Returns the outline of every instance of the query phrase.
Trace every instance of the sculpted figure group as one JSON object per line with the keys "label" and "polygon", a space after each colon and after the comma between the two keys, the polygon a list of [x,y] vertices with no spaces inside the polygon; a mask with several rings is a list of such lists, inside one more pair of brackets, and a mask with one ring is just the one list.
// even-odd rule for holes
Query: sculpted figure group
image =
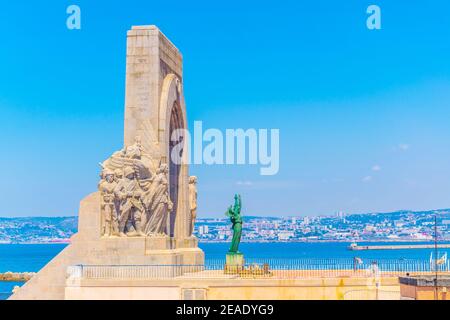
{"label": "sculpted figure group", "polygon": [[134,144],[114,154],[102,164],[102,171],[99,189],[101,196],[101,232],[102,236],[160,236],[169,234],[170,222],[169,215],[173,208],[173,204],[170,198],[168,178],[169,171],[167,164],[162,163],[156,170],[152,170],[150,159],[141,146],[139,137],[137,137]]}

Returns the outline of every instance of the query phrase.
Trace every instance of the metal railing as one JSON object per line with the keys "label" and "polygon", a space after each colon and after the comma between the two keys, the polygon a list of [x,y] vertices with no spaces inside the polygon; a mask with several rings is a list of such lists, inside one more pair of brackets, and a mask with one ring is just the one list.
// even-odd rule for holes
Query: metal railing
{"label": "metal railing", "polygon": [[[383,276],[400,276],[420,274],[432,274],[436,272],[445,274],[450,273],[450,261],[447,261],[443,264],[437,266],[437,270],[428,260],[400,259],[380,259],[376,260],[372,259],[361,260],[349,259],[245,259],[246,266],[267,264],[274,273],[296,278],[300,277],[314,277],[321,276],[325,277],[340,276],[368,276],[372,275]],[[216,268],[224,265],[225,260],[207,260],[205,263],[207,269]]]}
{"label": "metal railing", "polygon": [[188,273],[198,273],[205,270],[205,265],[77,265],[75,266],[70,266],[67,270],[68,276],[75,278],[98,279],[151,279],[172,278],[181,276]]}
{"label": "metal railing", "polygon": [[[410,275],[434,275],[436,271],[429,261],[413,260],[375,260],[357,261],[350,259],[246,259],[245,265],[240,267],[233,272],[225,272],[225,260],[208,260],[202,265],[79,265],[69,267],[67,271],[69,276],[75,278],[98,279],[160,279],[180,277],[192,277],[205,278],[229,276],[238,278],[253,277],[268,277],[280,279],[298,279],[324,277],[392,277]],[[438,266],[438,274],[450,274],[450,264],[448,260],[446,263]]]}

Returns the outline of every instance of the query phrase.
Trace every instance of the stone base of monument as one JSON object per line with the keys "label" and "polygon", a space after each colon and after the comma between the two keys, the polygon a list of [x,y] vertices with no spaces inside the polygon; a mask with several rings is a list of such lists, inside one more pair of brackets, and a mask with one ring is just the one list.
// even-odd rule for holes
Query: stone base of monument
{"label": "stone base of monument", "polygon": [[226,258],[226,263],[224,269],[225,274],[237,274],[241,273],[244,269],[245,262],[244,259],[244,255],[241,253],[227,253]]}
{"label": "stone base of monument", "polygon": [[[166,277],[171,276],[176,277],[187,271],[193,271],[192,267],[185,270],[179,266],[198,266],[204,265],[204,252],[197,247],[198,240],[194,237],[183,239],[174,239],[166,236],[156,237],[101,237],[99,233],[101,220],[100,215],[100,194],[96,192],[81,200],[79,215],[79,232],[71,238],[71,243],[14,294],[10,299],[43,300],[52,299],[63,300],[65,296],[66,279],[68,275],[67,270],[76,265],[119,268],[126,266],[155,266],[154,270],[161,272],[160,276]],[[156,272],[155,279],[159,276]]]}

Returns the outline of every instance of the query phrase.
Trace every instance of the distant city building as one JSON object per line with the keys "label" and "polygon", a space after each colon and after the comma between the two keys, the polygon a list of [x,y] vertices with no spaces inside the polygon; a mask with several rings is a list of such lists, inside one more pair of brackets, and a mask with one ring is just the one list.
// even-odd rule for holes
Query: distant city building
{"label": "distant city building", "polygon": [[307,217],[304,217],[303,222],[304,225],[309,225],[310,221],[309,217],[305,216]]}
{"label": "distant city building", "polygon": [[207,235],[208,235],[209,231],[209,226],[207,225],[200,225],[198,228],[198,233],[200,236]]}
{"label": "distant city building", "polygon": [[288,232],[284,231],[286,232],[279,232],[278,235],[278,240],[283,241],[289,240],[290,239],[294,237],[295,236],[293,232]]}

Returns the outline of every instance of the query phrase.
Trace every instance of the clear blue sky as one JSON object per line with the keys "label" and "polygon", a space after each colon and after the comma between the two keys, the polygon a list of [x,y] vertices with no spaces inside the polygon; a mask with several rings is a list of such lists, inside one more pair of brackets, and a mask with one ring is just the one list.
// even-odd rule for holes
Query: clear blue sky
{"label": "clear blue sky", "polygon": [[[256,166],[191,166],[191,173],[199,176],[199,216],[221,216],[237,191],[243,196],[245,215],[304,215],[331,214],[339,209],[348,212],[387,211],[401,209],[450,208],[450,1],[418,1],[345,0],[337,1],[151,1],[147,0],[109,1],[3,1],[0,7],[0,139],[1,150],[0,216],[57,215],[73,215],[77,213],[79,201],[96,188],[100,161],[122,147],[124,102],[126,32],[132,25],[155,24],[177,45],[184,55],[185,91],[190,126],[196,120],[202,120],[205,127],[226,128],[279,128],[281,139],[280,173],[275,176],[263,177]],[[382,30],[370,31],[366,28],[366,7],[371,4],[380,5],[382,12]],[[80,5],[82,12],[82,29],[74,32],[66,28],[66,7],[72,4]]]}

